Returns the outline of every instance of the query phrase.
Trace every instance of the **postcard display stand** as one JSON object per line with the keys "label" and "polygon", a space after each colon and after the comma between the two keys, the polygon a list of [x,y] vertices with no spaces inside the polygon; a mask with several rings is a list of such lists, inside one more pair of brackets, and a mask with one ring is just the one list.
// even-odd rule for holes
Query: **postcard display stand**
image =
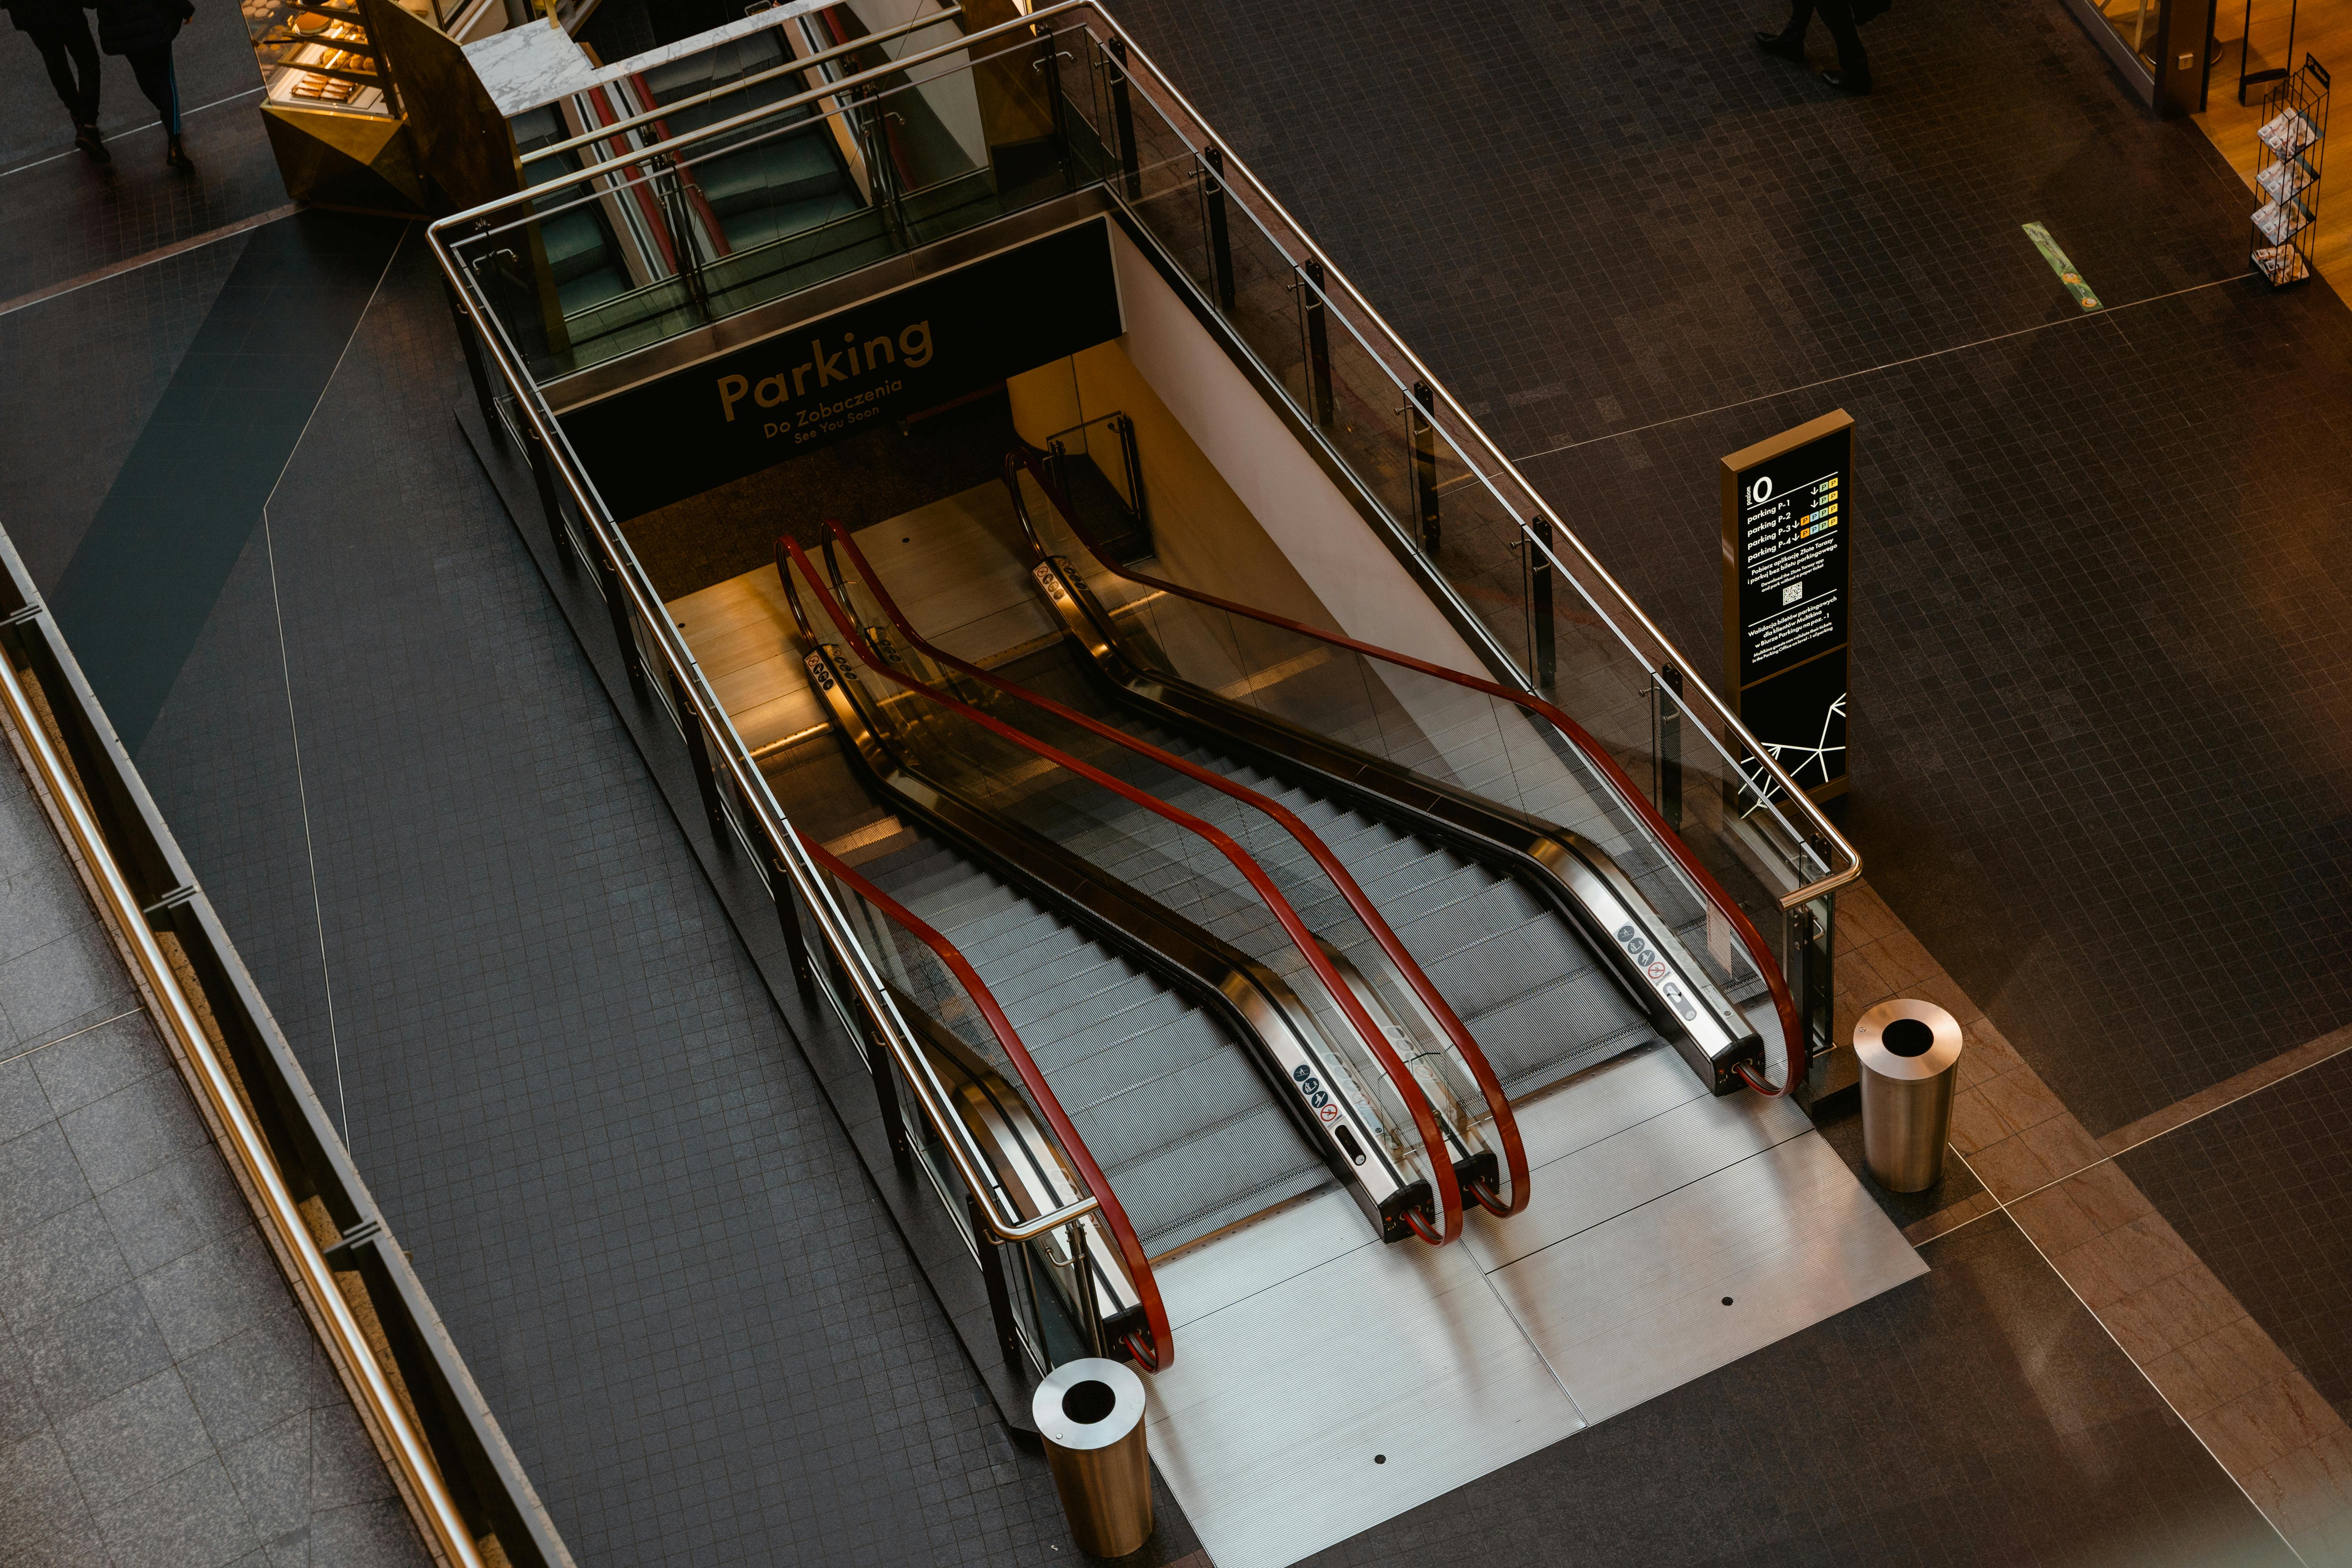
{"label": "postcard display stand", "polygon": [[2286,76],[2269,95],[2258,137],[2262,159],[2255,181],[2265,202],[2253,215],[2252,263],[2274,289],[2306,281],[2313,275],[2316,207],[2326,132],[2329,76],[2315,58],[2306,55],[2303,67]]}

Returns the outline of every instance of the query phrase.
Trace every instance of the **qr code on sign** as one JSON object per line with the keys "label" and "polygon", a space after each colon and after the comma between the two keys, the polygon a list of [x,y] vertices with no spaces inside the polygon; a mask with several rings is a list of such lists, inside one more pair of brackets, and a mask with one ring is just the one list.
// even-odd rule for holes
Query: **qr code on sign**
{"label": "qr code on sign", "polygon": [[1794,604],[1802,598],[1803,584],[1800,581],[1786,585],[1782,590],[1781,598],[1783,605]]}

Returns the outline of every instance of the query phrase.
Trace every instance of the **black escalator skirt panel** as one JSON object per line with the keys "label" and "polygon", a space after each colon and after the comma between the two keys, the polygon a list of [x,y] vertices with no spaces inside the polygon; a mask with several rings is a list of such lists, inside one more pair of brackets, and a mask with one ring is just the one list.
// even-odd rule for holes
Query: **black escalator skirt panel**
{"label": "black escalator skirt panel", "polygon": [[1154,974],[1215,1019],[1244,1046],[1291,1119],[1386,1242],[1400,1242],[1413,1235],[1405,1215],[1434,1213],[1430,1184],[1393,1166],[1367,1123],[1344,1095],[1323,1092],[1329,1070],[1297,1026],[1268,1031],[1251,1017],[1253,1011],[1276,1020],[1306,1012],[1280,978],[1203,929],[1120,883],[1042,835],[1011,821],[937,780],[899,750],[891,729],[870,710],[870,700],[856,680],[843,678],[827,650],[806,656],[807,676],[856,768],[882,802],[934,832],[1000,879],[1055,910],[1095,939]]}
{"label": "black escalator skirt panel", "polygon": [[1070,563],[1058,558],[1035,569],[1035,580],[1063,622],[1081,669],[1118,704],[1267,773],[1345,803],[1365,815],[1462,855],[1521,886],[1561,917],[1594,953],[1622,993],[1717,1096],[1742,1089],[1741,1063],[1764,1070],[1762,1038],[1687,955],[1670,930],[1606,853],[1574,833],[1234,701],[1148,665],[1130,651],[1108,615]]}

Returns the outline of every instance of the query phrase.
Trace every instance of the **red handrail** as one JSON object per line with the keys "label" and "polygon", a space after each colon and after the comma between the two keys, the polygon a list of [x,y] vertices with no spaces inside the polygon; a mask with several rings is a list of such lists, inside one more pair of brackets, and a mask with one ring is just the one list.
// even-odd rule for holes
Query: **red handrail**
{"label": "red handrail", "polygon": [[[1255,861],[1220,829],[888,665],[872,647],[824,584],[796,542],[781,537],[777,544],[800,569],[824,611],[858,658],[878,674],[978,724],[1023,749],[1056,764],[1208,841],[1249,881],[1377,1060],[1412,1117],[1433,1166],[1431,1180],[1439,1203],[1440,1226],[1433,1231],[1416,1211],[1406,1211],[1406,1223],[1431,1246],[1454,1241],[1462,1227],[1461,1197],[1452,1163],[1444,1157],[1442,1133],[1430,1105],[1402,1060],[1291,906]],[[780,558],[780,579],[798,617],[797,595]]]}
{"label": "red handrail", "polygon": [[1003,476],[1023,530],[1041,564],[1048,553],[1034,525],[1013,468],[1016,462],[1028,470],[1072,532],[1105,570],[1128,581],[1436,678],[1514,704],[1544,719],[1581,752],[1629,809],[1638,815],[1718,914],[1735,931],[1769,991],[1781,1024],[1790,1069],[1788,1082],[1777,1089],[1743,1061],[1737,1068],[1750,1088],[1767,1098],[1786,1095],[1801,1081],[1810,1047],[1784,977],[1753,923],[1596,740],[1557,707],[1538,697],[1406,655],[1126,569],[1111,561],[1080,522],[1034,451],[1024,445],[1008,453]]}
{"label": "red handrail", "polygon": [[1479,1086],[1502,1141],[1512,1200],[1507,1206],[1475,1184],[1471,1190],[1482,1207],[1501,1217],[1521,1212],[1528,1200],[1529,1180],[1523,1143],[1507,1100],[1481,1047],[1343,864],[1315,832],[1285,805],[1214,772],[1154,746],[934,647],[909,624],[849,532],[837,520],[827,518],[824,524],[847,552],[887,618],[908,643],[936,661],[1217,791],[1275,819],[1316,861],[1437,1021]]}
{"label": "red handrail", "polygon": [[1149,1352],[1129,1333],[1124,1342],[1139,1363],[1156,1373],[1173,1363],[1173,1335],[1162,1298],[1137,1234],[1109,1183],[984,982],[965,958],[944,936],[816,842],[795,832],[810,858],[934,952],[971,997],[1063,1149],[1076,1167],[1115,1243],[1144,1309]]}

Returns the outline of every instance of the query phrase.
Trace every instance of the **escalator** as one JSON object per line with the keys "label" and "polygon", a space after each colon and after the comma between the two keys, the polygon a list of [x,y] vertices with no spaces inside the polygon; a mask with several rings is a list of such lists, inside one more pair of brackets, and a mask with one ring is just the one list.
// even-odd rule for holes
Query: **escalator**
{"label": "escalator", "polygon": [[867,875],[961,947],[999,995],[1156,1257],[1332,1184],[1348,1192],[1383,1239],[1449,1240],[1460,1231],[1464,1185],[1502,1181],[1476,1115],[1397,1047],[1414,1038],[1394,998],[1312,933],[1230,836],[963,701],[974,690],[900,648],[879,650],[842,603],[845,587],[787,545],[778,565],[804,646],[809,682],[873,795],[925,837],[867,866]]}
{"label": "escalator", "polygon": [[[1536,724],[1496,687],[1210,596],[1117,564],[1077,520],[1035,453],[1007,457],[1005,487],[1037,563],[1033,576],[1059,619],[1084,678],[1039,663],[1023,672],[1046,694],[1076,706],[1090,700],[1130,733],[1253,784],[1317,821],[1474,1027],[1514,1098],[1522,1098],[1608,1057],[1664,1038],[1718,1095],[1760,1080],[1763,1040],[1738,1006],[1778,982],[1729,954],[1729,924],[1746,921],[1725,899],[1710,902],[1671,834],[1628,819],[1625,804],[1592,784],[1599,751],[1553,709],[1549,726]],[[1215,686],[1177,672],[1205,668]]]}

